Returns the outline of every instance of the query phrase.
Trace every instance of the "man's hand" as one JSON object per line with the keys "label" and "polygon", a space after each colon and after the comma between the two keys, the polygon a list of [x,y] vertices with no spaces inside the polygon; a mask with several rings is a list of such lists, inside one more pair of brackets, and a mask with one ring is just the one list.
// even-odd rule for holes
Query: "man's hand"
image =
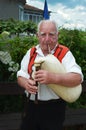
{"label": "man's hand", "polygon": [[50,79],[49,73],[50,74],[48,71],[44,70],[38,70],[40,71],[36,71],[34,75],[34,80],[40,83],[41,84],[49,84],[51,82]]}
{"label": "man's hand", "polygon": [[36,85],[36,82],[35,81],[31,79],[27,79],[23,77],[18,77],[18,84],[27,90],[28,92],[32,94],[37,94],[35,93],[39,90],[38,89]]}

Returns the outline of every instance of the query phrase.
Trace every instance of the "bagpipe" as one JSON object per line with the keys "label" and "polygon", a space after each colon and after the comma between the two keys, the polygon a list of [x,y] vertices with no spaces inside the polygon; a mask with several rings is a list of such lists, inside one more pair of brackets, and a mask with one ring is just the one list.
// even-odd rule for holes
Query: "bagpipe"
{"label": "bagpipe", "polygon": [[[80,96],[82,91],[82,86],[81,84],[73,87],[68,87],[55,84],[47,84],[47,86],[53,90],[57,95],[67,102],[71,103],[76,101]],[[38,59],[34,61],[34,66],[38,67],[36,66],[41,66],[41,69],[46,70],[50,72],[59,73],[64,73],[65,75],[66,71],[66,70],[62,64],[54,55],[50,54],[49,54],[45,57],[43,57]]]}

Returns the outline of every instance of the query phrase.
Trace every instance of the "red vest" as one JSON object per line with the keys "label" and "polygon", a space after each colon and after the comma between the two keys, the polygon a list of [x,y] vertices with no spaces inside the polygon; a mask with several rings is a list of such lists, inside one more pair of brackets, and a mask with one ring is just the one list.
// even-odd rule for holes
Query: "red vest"
{"label": "red vest", "polygon": [[[57,57],[57,58],[61,63],[62,61],[62,60],[65,55],[69,50],[68,48],[64,46],[59,44],[56,49],[53,55],[56,57]],[[30,60],[28,66],[28,72],[30,75],[32,71],[32,67],[34,63],[34,61],[36,57],[37,53],[36,52],[36,48],[34,47],[31,48],[30,56]]]}

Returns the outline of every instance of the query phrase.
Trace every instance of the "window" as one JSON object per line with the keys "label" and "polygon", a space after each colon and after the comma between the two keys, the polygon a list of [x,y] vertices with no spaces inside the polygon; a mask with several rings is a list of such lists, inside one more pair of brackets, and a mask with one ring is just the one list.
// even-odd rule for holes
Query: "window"
{"label": "window", "polygon": [[41,20],[43,19],[42,15],[30,14],[25,12],[23,17],[24,19],[23,20],[25,21],[29,20],[33,22],[37,23]]}
{"label": "window", "polygon": [[29,15],[26,13],[24,13],[24,18],[23,16],[25,22],[26,20],[27,22]]}
{"label": "window", "polygon": [[19,6],[19,20],[22,20],[23,22],[23,18],[24,10],[22,6]]}

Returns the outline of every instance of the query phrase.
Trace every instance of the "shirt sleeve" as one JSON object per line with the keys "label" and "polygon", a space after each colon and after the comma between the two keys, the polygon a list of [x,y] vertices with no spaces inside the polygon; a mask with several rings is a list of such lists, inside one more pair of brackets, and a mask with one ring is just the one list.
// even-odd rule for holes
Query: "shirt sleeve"
{"label": "shirt sleeve", "polygon": [[67,53],[62,60],[62,64],[63,64],[67,72],[72,72],[81,74],[82,78],[83,81],[83,76],[81,68],[76,62],[76,61],[72,53],[70,52],[72,51],[68,51]]}
{"label": "shirt sleeve", "polygon": [[24,77],[28,79],[30,76],[28,72],[28,67],[30,56],[30,50],[28,50],[26,54],[23,58],[21,62],[20,69],[17,73],[17,77],[20,76]]}

